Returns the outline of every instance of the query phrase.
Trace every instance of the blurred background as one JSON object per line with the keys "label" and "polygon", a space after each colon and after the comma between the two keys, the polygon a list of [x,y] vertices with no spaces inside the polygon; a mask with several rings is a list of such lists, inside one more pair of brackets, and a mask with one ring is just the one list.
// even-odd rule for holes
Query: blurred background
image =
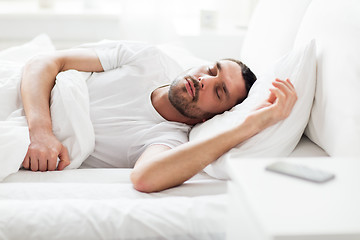
{"label": "blurred background", "polygon": [[120,40],[129,40],[144,41],[155,44],[177,44],[190,50],[195,56],[210,60],[216,60],[223,57],[239,57],[242,43],[252,13],[259,0],[0,0],[0,50],[23,43],[42,33],[49,35],[57,49],[69,48],[83,43],[94,42],[105,39]]}

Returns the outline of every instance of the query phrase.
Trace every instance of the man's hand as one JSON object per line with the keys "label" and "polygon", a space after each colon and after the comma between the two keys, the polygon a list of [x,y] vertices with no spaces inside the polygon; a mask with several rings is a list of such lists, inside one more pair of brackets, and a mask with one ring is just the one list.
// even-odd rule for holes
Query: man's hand
{"label": "man's hand", "polygon": [[[55,136],[51,133],[39,133],[30,137],[31,141],[26,155],[23,162],[23,167],[26,169],[30,169],[33,171],[52,171],[56,169],[58,170],[62,170],[70,164],[68,152],[65,146],[59,142]],[[57,167],[57,160],[58,156],[61,159]]]}
{"label": "man's hand", "polygon": [[294,87],[289,79],[283,80],[277,79],[271,84],[275,87],[270,89],[270,95],[251,115],[252,120],[254,120],[259,123],[260,130],[262,130],[282,120],[283,120],[289,116],[297,100],[297,95]]}

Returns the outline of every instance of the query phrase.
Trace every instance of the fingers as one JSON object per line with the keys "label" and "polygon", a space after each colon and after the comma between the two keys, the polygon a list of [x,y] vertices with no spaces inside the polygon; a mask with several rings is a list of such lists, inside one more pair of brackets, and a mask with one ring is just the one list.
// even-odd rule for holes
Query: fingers
{"label": "fingers", "polygon": [[45,160],[46,164],[47,165],[44,165],[44,168],[39,169],[42,171],[47,171],[45,170],[52,171],[56,170],[57,161],[58,155],[58,151],[54,149],[50,154],[48,154],[46,162]]}
{"label": "fingers", "polygon": [[276,78],[274,82],[272,82],[272,84],[275,88],[270,89],[271,94],[269,96],[268,100],[270,103],[274,103],[277,98],[283,98],[285,94],[294,89],[290,81],[288,81],[288,79],[285,81]]}
{"label": "fingers", "polygon": [[63,170],[64,168],[70,164],[70,160],[68,152],[66,147],[63,146],[59,155],[60,161],[58,165],[57,170]]}
{"label": "fingers", "polygon": [[30,158],[30,169],[33,171],[38,171],[39,169],[38,159],[36,158]]}
{"label": "fingers", "polygon": [[70,160],[68,152],[65,146],[60,143],[51,147],[47,144],[44,146],[40,146],[36,143],[32,143],[30,144],[26,155],[23,161],[22,165],[25,169],[29,169],[33,171],[53,171],[57,169],[57,160],[59,156],[60,160],[58,167],[58,170],[62,170],[70,164]]}
{"label": "fingers", "polygon": [[29,149],[26,155],[22,164],[22,165],[25,169],[29,169],[30,167],[30,166],[29,151]]}
{"label": "fingers", "polygon": [[284,92],[279,88],[277,87],[278,88],[274,88],[270,89],[271,94],[269,100],[273,100],[270,102],[274,104],[275,102],[282,101],[284,100],[285,96]]}
{"label": "fingers", "polygon": [[285,95],[288,94],[293,94],[295,93],[295,89],[293,85],[292,84],[289,79],[286,79],[285,81],[278,79],[277,79],[271,84],[275,87],[280,89]]}
{"label": "fingers", "polygon": [[276,95],[273,90],[274,89],[268,89],[270,90],[270,94],[267,100],[267,102],[271,103],[272,105],[274,103],[276,99]]}
{"label": "fingers", "polygon": [[276,88],[271,90],[276,90],[272,92],[280,97],[290,97],[296,99],[297,99],[297,97],[295,89],[293,85],[288,78],[284,81],[279,79],[277,79],[271,84]]}
{"label": "fingers", "polygon": [[47,165],[48,159],[47,161],[46,157],[42,156],[40,160],[40,157],[37,162],[38,162],[38,170],[42,171],[46,171],[47,169],[47,167],[48,163]]}
{"label": "fingers", "polygon": [[56,155],[53,159],[48,161],[47,164],[47,169],[48,171],[52,171],[56,170],[57,164],[57,157]]}
{"label": "fingers", "polygon": [[36,157],[32,157],[32,151],[30,147],[29,148],[22,164],[25,169],[29,169],[33,171],[38,171],[38,158]]}
{"label": "fingers", "polygon": [[275,114],[279,120],[283,119],[289,116],[297,100],[297,95],[295,89],[293,85],[290,81],[289,79],[283,80],[277,79],[271,84],[275,87],[271,89],[270,90],[271,93],[269,99],[273,101],[272,102],[274,109],[277,109]]}
{"label": "fingers", "polygon": [[[258,122],[259,129],[264,129],[279,122],[279,121],[283,120],[289,116],[296,102],[297,98],[296,92],[294,87],[290,80],[286,79],[285,81],[277,79],[271,84],[275,87],[270,89],[270,95],[267,100],[262,103],[261,107],[255,110],[251,116],[253,118],[254,122]],[[257,118],[260,121],[256,121]]]}

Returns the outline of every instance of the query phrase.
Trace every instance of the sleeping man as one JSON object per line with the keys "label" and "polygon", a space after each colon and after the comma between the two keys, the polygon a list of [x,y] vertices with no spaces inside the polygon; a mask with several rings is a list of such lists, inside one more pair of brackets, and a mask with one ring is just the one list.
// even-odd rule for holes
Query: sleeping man
{"label": "sleeping man", "polygon": [[286,118],[290,113],[297,99],[295,89],[289,80],[275,79],[267,99],[240,124],[232,129],[205,140],[188,142],[188,133],[191,127],[231,108],[245,99],[256,77],[245,64],[232,59],[221,60],[209,65],[192,68],[184,72],[174,61],[157,48],[138,43],[107,42],[76,49],[65,50],[35,57],[26,64],[22,75],[21,94],[30,134],[30,144],[23,162],[23,168],[35,171],[63,170],[70,162],[67,150],[53,134],[49,105],[50,94],[55,82],[55,77],[59,72],[73,69],[92,73],[87,82],[90,99],[90,115],[95,133],[95,151],[82,163],[88,167],[132,167],[131,180],[135,189],[145,192],[160,191],[183,183],[235,146],[268,127]]}

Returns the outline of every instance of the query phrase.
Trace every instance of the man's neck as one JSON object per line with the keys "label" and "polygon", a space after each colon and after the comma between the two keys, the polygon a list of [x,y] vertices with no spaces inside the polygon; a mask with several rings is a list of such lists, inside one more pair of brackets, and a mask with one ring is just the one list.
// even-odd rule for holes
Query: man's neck
{"label": "man's neck", "polygon": [[171,103],[168,97],[169,85],[161,87],[160,87],[154,90],[151,95],[151,100],[152,104],[157,112],[165,119],[169,121],[173,121],[183,123],[190,125],[193,125],[199,122],[197,119],[193,119],[186,117],[179,112]]}

